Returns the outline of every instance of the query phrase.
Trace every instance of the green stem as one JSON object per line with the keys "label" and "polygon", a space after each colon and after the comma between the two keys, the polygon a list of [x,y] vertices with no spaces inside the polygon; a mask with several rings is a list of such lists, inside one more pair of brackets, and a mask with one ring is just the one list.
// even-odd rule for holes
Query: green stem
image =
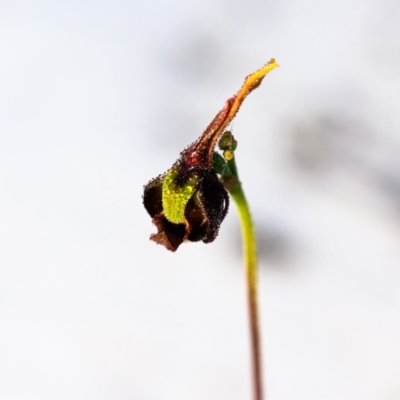
{"label": "green stem", "polygon": [[257,251],[255,231],[251,216],[250,210],[239,179],[234,158],[227,162],[231,173],[230,177],[222,178],[224,184],[229,192],[237,207],[242,231],[243,249],[244,253],[249,315],[250,332],[251,340],[252,366],[254,400],[263,400],[262,374],[261,355],[261,346],[260,329],[258,307],[257,282]]}

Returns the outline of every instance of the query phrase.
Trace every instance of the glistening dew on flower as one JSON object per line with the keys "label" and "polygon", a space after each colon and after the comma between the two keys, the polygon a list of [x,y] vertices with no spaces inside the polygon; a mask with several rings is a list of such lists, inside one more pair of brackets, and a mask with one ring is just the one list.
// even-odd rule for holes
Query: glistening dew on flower
{"label": "glistening dew on flower", "polygon": [[[201,240],[205,243],[213,242],[218,234],[219,228],[227,213],[229,204],[229,194],[217,175],[222,173],[213,167],[213,158],[214,149],[219,139],[238,111],[243,101],[250,92],[259,86],[267,73],[278,66],[273,58],[265,66],[246,77],[244,84],[237,94],[227,100],[224,107],[217,115],[197,141],[196,141],[181,152],[180,157],[166,173],[150,181],[144,188],[143,203],[158,231],[156,234],[151,235],[150,239],[172,251],[176,251],[182,242],[187,241],[196,242]],[[224,156],[226,160],[232,159],[235,148],[225,148],[220,143],[220,147],[224,152]]]}

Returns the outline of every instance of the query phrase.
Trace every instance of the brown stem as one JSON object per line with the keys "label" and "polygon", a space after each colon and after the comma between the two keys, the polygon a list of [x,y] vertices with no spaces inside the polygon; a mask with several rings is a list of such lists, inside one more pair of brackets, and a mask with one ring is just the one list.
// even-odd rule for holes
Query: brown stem
{"label": "brown stem", "polygon": [[[250,326],[250,330],[252,353],[252,367],[254,400],[262,400],[263,398],[262,366],[261,349],[260,329],[258,321],[259,321],[257,295],[255,287],[254,290],[250,288],[251,283],[248,283],[248,302]],[[249,279],[249,274],[247,274],[247,279]]]}

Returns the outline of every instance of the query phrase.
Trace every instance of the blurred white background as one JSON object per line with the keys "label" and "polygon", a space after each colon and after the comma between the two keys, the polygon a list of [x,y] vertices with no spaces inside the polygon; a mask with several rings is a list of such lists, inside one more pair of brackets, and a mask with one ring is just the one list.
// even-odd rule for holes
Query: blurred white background
{"label": "blurred white background", "polygon": [[147,240],[155,229],[141,204],[142,185],[171,166],[182,149],[197,138],[230,96],[239,89],[245,77],[273,57],[281,64],[245,102],[232,127],[239,144],[237,160],[258,231],[260,251],[260,287],[266,388],[268,400],[308,399],[367,400],[400,400],[400,69],[400,3],[394,0],[262,1],[146,2],[124,1],[0,1],[0,399],[150,400],[251,399],[247,314],[238,224],[234,205],[214,244],[185,244],[175,255]]}

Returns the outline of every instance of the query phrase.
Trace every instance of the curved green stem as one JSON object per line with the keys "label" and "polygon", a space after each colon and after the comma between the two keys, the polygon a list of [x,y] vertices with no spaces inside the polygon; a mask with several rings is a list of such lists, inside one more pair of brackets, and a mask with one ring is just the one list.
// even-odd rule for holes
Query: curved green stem
{"label": "curved green stem", "polygon": [[222,181],[229,192],[237,207],[239,215],[242,232],[243,246],[247,287],[250,329],[251,343],[252,365],[254,400],[262,400],[263,398],[261,347],[260,329],[258,307],[257,282],[257,251],[255,231],[249,207],[243,191],[241,183],[239,180],[236,166],[234,158],[227,163],[231,173],[229,177],[222,177]]}

